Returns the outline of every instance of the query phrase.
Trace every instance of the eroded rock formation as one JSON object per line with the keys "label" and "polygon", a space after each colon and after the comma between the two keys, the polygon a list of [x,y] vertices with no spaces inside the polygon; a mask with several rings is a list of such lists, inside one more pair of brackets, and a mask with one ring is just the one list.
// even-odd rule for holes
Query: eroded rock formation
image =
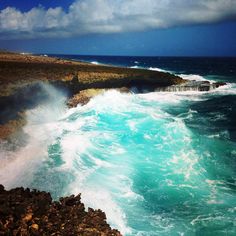
{"label": "eroded rock formation", "polygon": [[[21,128],[17,125],[22,123],[20,115],[24,110],[33,108],[38,102],[47,99],[47,96],[41,88],[40,83],[49,83],[62,90],[71,98],[68,103],[69,106],[75,106],[79,103],[84,104],[89,101],[90,98],[104,89],[108,89],[112,88],[119,89],[125,88],[128,89],[135,87],[142,89],[147,87],[153,90],[157,87],[161,87],[170,86],[174,84],[180,84],[184,82],[182,78],[168,73],[153,71],[138,69],[124,68],[99,65],[95,65],[87,63],[71,61],[57,58],[40,56],[27,55],[23,55],[15,53],[8,53],[2,52],[0,55],[0,115],[0,138],[5,138]],[[13,129],[8,125],[15,124]]]}
{"label": "eroded rock formation", "polygon": [[84,205],[81,201],[80,195],[61,198],[59,201],[52,201],[51,195],[49,193],[26,189],[22,188],[18,188],[6,191],[2,185],[0,185],[0,235],[17,235],[21,236],[34,235],[52,235],[63,236],[74,235],[89,236],[121,236],[121,234],[118,230],[112,229],[106,221],[106,214],[100,210],[94,210],[90,208],[86,212]]}

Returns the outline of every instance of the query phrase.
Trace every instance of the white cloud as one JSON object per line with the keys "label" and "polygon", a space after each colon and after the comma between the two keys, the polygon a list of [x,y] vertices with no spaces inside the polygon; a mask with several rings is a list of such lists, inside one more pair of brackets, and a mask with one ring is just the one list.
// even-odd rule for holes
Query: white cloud
{"label": "white cloud", "polygon": [[95,33],[112,33],[130,31],[136,31],[193,24],[197,24],[212,23],[229,19],[236,19],[236,0],[143,0],[75,0],[66,13],[61,7],[45,9],[41,7],[36,7],[27,12],[23,12],[11,7],[6,8],[0,11],[0,38],[45,37],[59,37]]}

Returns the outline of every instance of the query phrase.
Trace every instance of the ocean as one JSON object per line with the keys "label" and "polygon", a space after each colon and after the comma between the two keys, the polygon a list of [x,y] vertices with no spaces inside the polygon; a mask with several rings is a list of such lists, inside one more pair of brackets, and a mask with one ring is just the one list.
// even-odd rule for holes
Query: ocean
{"label": "ocean", "polygon": [[1,142],[1,158],[0,175],[1,183],[8,188],[19,186],[34,188],[50,192],[54,199],[71,194],[82,193],[82,200],[87,207],[99,208],[105,211],[109,223],[127,236],[185,235],[218,236],[236,234],[236,58],[201,58],[167,57],[124,57],[57,55],[59,57],[90,62],[94,64],[103,64],[170,72],[189,80],[223,81],[228,84],[208,92],[187,91],[183,92],[153,92],[141,94],[125,94],[112,89],[92,99],[88,104],[69,109],[65,106],[66,95],[47,84],[45,88],[49,95],[48,101],[44,101],[34,108],[26,111],[27,123],[23,128],[25,135],[13,143]]}

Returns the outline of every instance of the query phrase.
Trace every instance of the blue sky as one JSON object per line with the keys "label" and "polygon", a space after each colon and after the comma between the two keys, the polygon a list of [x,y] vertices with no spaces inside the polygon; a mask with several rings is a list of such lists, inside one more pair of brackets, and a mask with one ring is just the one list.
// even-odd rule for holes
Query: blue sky
{"label": "blue sky", "polygon": [[73,0],[0,0],[0,10],[2,10],[8,7],[14,7],[21,10],[22,11],[28,11],[32,9],[34,7],[41,5],[46,8],[50,8],[50,7],[54,8],[60,6],[67,10],[70,5],[75,1]]}
{"label": "blue sky", "polygon": [[236,56],[236,0],[230,0],[163,0],[92,0],[27,0],[0,0],[0,48],[38,53],[44,53],[106,55],[124,55],[179,56]]}

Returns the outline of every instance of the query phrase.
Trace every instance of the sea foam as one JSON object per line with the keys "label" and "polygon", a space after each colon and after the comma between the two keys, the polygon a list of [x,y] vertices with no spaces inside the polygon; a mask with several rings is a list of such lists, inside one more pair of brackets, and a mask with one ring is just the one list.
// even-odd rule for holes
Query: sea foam
{"label": "sea foam", "polygon": [[[3,184],[10,188],[18,185],[50,191],[54,199],[64,195],[81,193],[86,207],[100,208],[106,213],[107,219],[111,226],[117,228],[125,235],[155,235],[158,231],[158,235],[175,235],[177,231],[189,235],[196,233],[196,227],[201,228],[205,221],[209,222],[214,226],[215,215],[222,215],[219,219],[227,224],[234,219],[232,209],[235,199],[232,193],[232,181],[233,169],[222,162],[222,157],[225,153],[225,146],[229,152],[229,157],[235,156],[233,143],[224,138],[209,137],[199,125],[201,121],[206,119],[197,111],[194,105],[208,100],[215,96],[221,96],[227,94],[227,86],[210,93],[174,93],[156,92],[144,94],[123,94],[115,90],[108,91],[91,99],[88,104],[69,109],[65,108],[65,96],[51,88],[45,87],[51,95],[51,99],[35,108],[26,112],[27,116],[27,123],[23,130],[27,136],[26,143],[15,150],[4,148],[1,154],[8,153],[9,161],[4,160],[4,165],[1,164],[0,175]],[[229,227],[231,231],[234,227],[231,223]],[[231,94],[235,87],[231,85]],[[7,147],[6,143],[1,147]]]}

